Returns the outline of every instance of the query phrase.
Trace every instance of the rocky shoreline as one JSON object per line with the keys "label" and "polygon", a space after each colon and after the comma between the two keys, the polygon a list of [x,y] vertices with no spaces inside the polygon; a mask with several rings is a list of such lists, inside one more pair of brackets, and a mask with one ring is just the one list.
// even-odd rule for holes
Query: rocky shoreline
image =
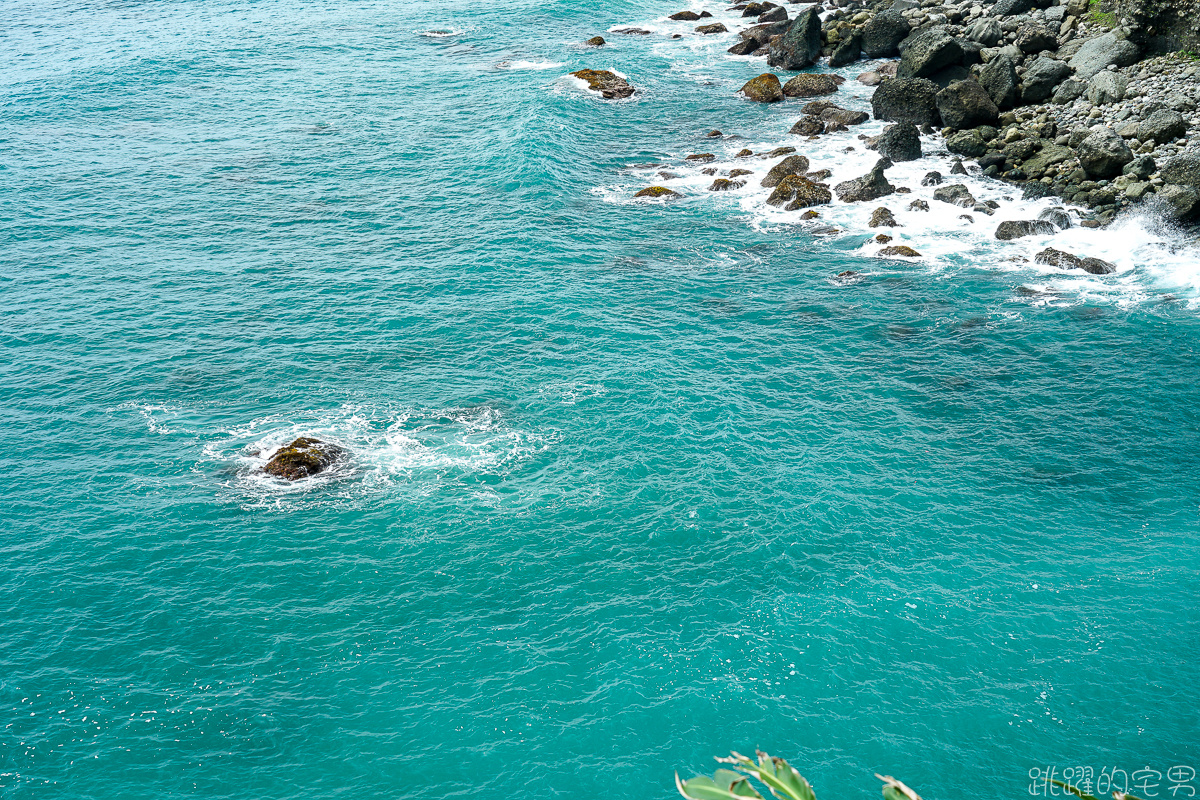
{"label": "rocky shoreline", "polygon": [[[891,123],[879,136],[856,135],[880,155],[875,167],[860,178],[830,186],[792,155],[775,166],[762,185],[775,188],[767,202],[793,211],[832,202],[866,202],[907,189],[890,185],[885,172],[897,162],[922,158],[922,138],[958,157],[950,172],[995,178],[1028,200],[1052,197],[1087,211],[1078,222],[1085,227],[1107,226],[1124,210],[1139,207],[1185,226],[1200,220],[1200,139],[1197,135],[1200,63],[1180,53],[1154,54],[1150,45],[1153,32],[1143,16],[1101,12],[1083,0],[874,0],[826,0],[791,8],[768,2],[739,3],[726,10],[740,15],[742,25],[732,24],[738,40],[728,51],[735,56],[766,58],[771,71],[746,82],[740,93],[749,101],[772,103],[791,98],[810,98],[790,133],[809,141],[851,130],[869,117],[836,104],[842,76],[813,70],[846,68],[865,60],[859,83],[872,87],[871,118]],[[1071,214],[1046,207],[1038,220],[1005,220],[994,235],[1003,241],[1071,226]],[[926,186],[945,183],[931,199],[963,207],[976,215],[992,216],[997,204],[976,202],[968,188],[932,171],[921,181]],[[1113,266],[1048,248],[1035,259],[1040,263],[1105,275]],[[746,183],[732,170],[709,186],[711,191],[735,190]],[[679,197],[672,189],[656,186],[640,190],[639,197]],[[696,11],[680,11],[667,18],[678,23],[702,20]],[[871,225],[885,226],[892,212],[884,207],[873,213]],[[710,21],[701,34],[727,27]],[[617,33],[649,34],[640,29],[613,29]],[[919,210],[926,201],[914,200],[908,210]]]}

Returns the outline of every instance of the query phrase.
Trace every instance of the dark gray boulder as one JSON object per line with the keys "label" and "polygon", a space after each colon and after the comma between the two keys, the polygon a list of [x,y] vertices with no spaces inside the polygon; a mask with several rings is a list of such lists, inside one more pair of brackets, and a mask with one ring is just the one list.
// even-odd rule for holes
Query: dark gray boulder
{"label": "dark gray boulder", "polygon": [[821,22],[817,11],[818,7],[815,3],[799,14],[780,38],[774,40],[769,44],[768,65],[787,70],[801,70],[816,63],[820,56],[821,44]]}
{"label": "dark gray boulder", "polygon": [[760,23],[788,21],[789,18],[786,10],[781,6],[776,6],[759,15],[758,19]]}
{"label": "dark gray boulder", "polygon": [[1040,103],[1050,98],[1054,91],[1055,87],[1070,75],[1071,69],[1066,63],[1043,55],[1038,57],[1028,68],[1021,85],[1021,101],[1026,104]]}
{"label": "dark gray boulder", "polygon": [[1068,229],[1072,227],[1072,222],[1069,214],[1062,207],[1052,207],[1043,210],[1039,215],[1038,219],[1049,222],[1062,230]]}
{"label": "dark gray boulder", "polygon": [[959,63],[963,56],[963,48],[959,41],[942,26],[936,26],[911,36],[901,44],[901,60],[897,72],[897,78],[919,78],[928,77],[945,68]]}
{"label": "dark gray boulder", "polygon": [[1023,52],[1027,54],[1036,54],[1048,50],[1058,50],[1058,44],[1057,37],[1049,32],[1045,27],[1035,23],[1027,23],[1019,28],[1016,37],[1015,44]]}
{"label": "dark gray boulder", "polygon": [[1182,136],[1187,132],[1187,124],[1185,118],[1176,111],[1168,109],[1161,109],[1151,114],[1137,126],[1137,138],[1141,141],[1153,141],[1158,144],[1164,144]]}
{"label": "dark gray boulder", "polygon": [[846,66],[858,60],[862,53],[862,44],[863,38],[860,32],[855,31],[839,41],[830,56],[829,64],[832,69]]}
{"label": "dark gray boulder", "polygon": [[868,59],[889,58],[899,55],[899,44],[911,33],[911,26],[898,10],[887,10],[877,14],[866,23],[862,30],[862,49]]}
{"label": "dark gray boulder", "polygon": [[806,98],[832,94],[838,91],[838,85],[830,74],[823,73],[801,73],[788,80],[783,86],[783,94],[789,97]]}
{"label": "dark gray boulder", "polygon": [[1131,176],[1141,181],[1148,180],[1158,168],[1153,157],[1149,155],[1142,155],[1136,157],[1122,169],[1123,174]]}
{"label": "dark gray boulder", "polygon": [[875,149],[882,156],[894,162],[912,161],[920,158],[922,154],[920,138],[916,127],[911,123],[900,123],[887,127],[877,140]]}
{"label": "dark gray boulder", "polygon": [[1088,176],[1094,179],[1108,179],[1120,174],[1123,167],[1134,159],[1133,153],[1123,139],[1114,131],[1108,128],[1101,128],[1092,132],[1077,146],[1076,151],[1081,167]]}
{"label": "dark gray boulder", "polygon": [[1166,161],[1160,168],[1160,175],[1166,184],[1170,184],[1200,188],[1200,151],[1194,150],[1188,150]]}
{"label": "dark gray boulder", "polygon": [[993,18],[981,17],[970,24],[966,29],[964,34],[965,38],[986,47],[995,47],[1001,40],[1003,36],[1003,31],[998,21]]}
{"label": "dark gray boulder", "polygon": [[1112,274],[1116,272],[1116,266],[1104,260],[1092,257],[1081,258],[1072,254],[1052,248],[1046,248],[1035,256],[1036,263],[1052,266],[1063,269],[1080,269],[1091,274],[1101,275]]}
{"label": "dark gray boulder", "polygon": [[1119,102],[1124,99],[1127,88],[1127,81],[1125,77],[1113,71],[1105,70],[1094,76],[1089,80],[1085,94],[1089,102],[1095,105],[1104,105]]}
{"label": "dark gray boulder", "polygon": [[987,152],[987,146],[981,135],[975,130],[964,130],[955,133],[946,138],[945,142],[948,151],[955,154],[970,158],[979,158]]}
{"label": "dark gray boulder", "polygon": [[1004,55],[997,55],[980,70],[978,79],[980,84],[987,92],[998,109],[1002,111],[1013,108],[1017,103],[1020,95],[1018,78],[1013,60]]}
{"label": "dark gray boulder", "polygon": [[1003,17],[1026,14],[1035,8],[1037,4],[1032,0],[999,0],[993,7],[992,12],[993,16],[999,17]]}
{"label": "dark gray boulder", "polygon": [[1036,235],[1051,235],[1056,232],[1054,226],[1049,222],[1042,220],[1023,220],[1015,221],[1011,220],[1000,223],[994,237],[1001,240],[1011,240]]}
{"label": "dark gray boulder", "polygon": [[839,199],[845,202],[866,201],[876,199],[893,193],[896,189],[887,181],[884,171],[893,164],[888,158],[881,158],[867,175],[859,178],[837,184],[833,189]]}
{"label": "dark gray boulder", "polygon": [[771,205],[784,206],[786,210],[795,210],[828,203],[832,201],[832,195],[826,185],[812,181],[802,175],[788,175],[777,185],[767,201]]}
{"label": "dark gray boulder", "polygon": [[1066,79],[1056,89],[1052,97],[1053,104],[1065,105],[1069,104],[1085,94],[1088,86],[1087,82],[1073,79]]}
{"label": "dark gray boulder", "polygon": [[997,106],[981,84],[972,80],[955,82],[938,92],[935,99],[938,111],[944,126],[959,129],[973,128],[982,125],[991,124],[997,120],[999,113]]}
{"label": "dark gray boulder", "polygon": [[876,119],[894,122],[909,122],[918,126],[940,124],[940,115],[937,108],[936,96],[938,91],[938,86],[929,80],[918,78],[897,78],[883,82],[875,91],[872,97],[872,113]]}
{"label": "dark gray boulder", "polygon": [[1200,190],[1190,185],[1166,184],[1157,192],[1157,201],[1168,216],[1181,221],[1190,221],[1200,216]]}

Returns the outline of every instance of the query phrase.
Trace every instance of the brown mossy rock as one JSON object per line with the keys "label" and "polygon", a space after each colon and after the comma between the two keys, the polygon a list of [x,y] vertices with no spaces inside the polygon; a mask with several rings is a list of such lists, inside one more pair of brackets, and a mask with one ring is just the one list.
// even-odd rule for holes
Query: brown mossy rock
{"label": "brown mossy rock", "polygon": [[869,227],[873,228],[882,227],[900,227],[893,214],[887,207],[879,207],[873,212],[869,222]]}
{"label": "brown mossy rock", "polygon": [[736,181],[724,178],[718,178],[709,186],[708,191],[718,192],[735,190],[744,186],[746,182],[740,181]]}
{"label": "brown mossy rock", "polygon": [[790,155],[772,167],[760,185],[766,188],[776,187],[787,175],[802,175],[809,170],[809,159],[802,155]]}
{"label": "brown mossy rock", "polygon": [[922,255],[909,246],[901,245],[894,245],[886,247],[879,251],[879,255],[883,257],[889,257],[918,258]]}
{"label": "brown mossy rock", "polygon": [[730,171],[729,176],[731,178],[735,178],[740,176],[753,174],[751,170],[743,169],[734,169]]}
{"label": "brown mossy rock", "polygon": [[300,437],[276,452],[262,469],[268,474],[292,481],[319,474],[334,464],[344,451],[338,446],[310,437]]}
{"label": "brown mossy rock", "polygon": [[784,98],[781,84],[777,76],[771,73],[764,73],[747,82],[739,91],[747,98],[752,101],[766,103],[781,102]]}
{"label": "brown mossy rock", "polygon": [[639,191],[633,196],[636,198],[675,198],[683,196],[668,188],[660,186],[650,186]]}
{"label": "brown mossy rock", "polygon": [[813,210],[809,210],[800,215],[800,219],[806,221],[820,218],[820,213]]}
{"label": "brown mossy rock", "polygon": [[802,73],[793,77],[783,85],[783,92],[786,97],[807,98],[832,94],[838,91],[838,85],[831,75],[818,73]]}
{"label": "brown mossy rock", "polygon": [[716,23],[696,27],[695,31],[703,35],[717,34],[727,32],[728,30],[724,24],[717,23]]}
{"label": "brown mossy rock", "polygon": [[697,163],[708,163],[714,161],[716,158],[715,154],[711,153],[700,153],[696,154],[691,154],[685,157],[685,160]]}
{"label": "brown mossy rock", "polygon": [[584,43],[588,46],[599,47],[606,45],[606,41],[603,37],[599,36],[595,36]]}
{"label": "brown mossy rock", "polygon": [[804,116],[789,131],[790,134],[803,136],[818,136],[824,133],[825,126],[824,122],[817,117],[809,116]]}
{"label": "brown mossy rock", "polygon": [[878,234],[874,237],[874,241],[879,244],[888,244],[894,239],[890,235],[882,234]]}
{"label": "brown mossy rock", "polygon": [[690,10],[686,10],[669,15],[668,19],[676,21],[696,21],[701,18],[699,14]]}
{"label": "brown mossy rock", "polygon": [[796,210],[816,205],[823,205],[832,202],[832,194],[827,186],[811,181],[799,175],[788,175],[780,181],[767,201],[769,205],[780,206],[785,206],[785,210]]}
{"label": "brown mossy rock", "polygon": [[607,70],[597,70],[585,69],[570,73],[571,75],[587,82],[591,90],[599,92],[606,99],[615,99],[626,98],[634,94],[635,88],[623,78]]}

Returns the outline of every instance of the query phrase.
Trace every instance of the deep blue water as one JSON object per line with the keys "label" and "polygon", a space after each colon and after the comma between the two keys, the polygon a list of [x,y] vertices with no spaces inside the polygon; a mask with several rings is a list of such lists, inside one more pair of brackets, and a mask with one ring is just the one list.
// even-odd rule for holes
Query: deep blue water
{"label": "deep blue water", "polygon": [[[1195,258],[1186,249],[1159,260],[1128,257],[1108,283],[1002,262],[983,238],[914,227],[898,232],[936,257],[907,265],[872,258],[864,230],[832,235],[756,212],[755,203],[698,189],[674,204],[627,201],[660,164],[680,171],[682,155],[712,148],[711,127],[755,141],[781,137],[797,112],[742,102],[733,91],[763,64],[722,58],[729,39],[669,41],[660,17],[687,4],[392,2],[9,2],[0,27],[0,398],[6,474],[0,547],[0,793],[4,798],[672,797],[672,772],[712,771],[711,756],[757,746],[792,759],[823,799],[877,797],[876,772],[898,776],[930,800],[1026,793],[1031,767],[1200,767],[1200,446]],[[255,472],[270,450],[302,432],[339,442],[353,454],[337,471],[299,486],[283,486]],[[564,76],[583,66],[616,67],[643,90],[628,102],[603,103]],[[1133,227],[1089,237],[1128,254]],[[656,25],[649,38],[606,33],[628,22]],[[577,46],[599,32],[613,41],[604,51]]]}

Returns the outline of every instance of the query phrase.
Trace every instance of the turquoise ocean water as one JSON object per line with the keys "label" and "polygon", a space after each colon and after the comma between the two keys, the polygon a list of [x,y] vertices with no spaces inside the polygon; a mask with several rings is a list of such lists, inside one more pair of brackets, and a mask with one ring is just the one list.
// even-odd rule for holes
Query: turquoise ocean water
{"label": "turquoise ocean water", "polygon": [[[735,196],[694,191],[673,204],[625,200],[658,167],[711,147],[711,127],[754,141],[787,129],[797,112],[741,102],[733,91],[763,65],[721,57],[730,40],[668,39],[660,18],[687,3],[570,2],[29,2],[7,0],[0,29],[0,399],[6,470],[0,556],[0,798],[672,797],[672,774],[712,770],[711,755],[760,747],[792,759],[825,799],[877,797],[876,772],[896,775],[931,800],[1026,794],[1031,768],[1157,769],[1164,798],[1170,766],[1200,767],[1200,402],[1195,259],[1127,261],[1107,284],[1007,265],[965,234],[910,240],[938,257],[900,265],[865,253],[866,232],[830,236],[761,215]],[[283,486],[256,475],[262,453],[302,432],[342,443],[349,463],[305,485]],[[584,66],[617,68],[644,90],[628,102],[602,103],[564,76]],[[613,25],[658,25],[648,38],[605,33]],[[577,46],[599,32],[614,43],[600,52]],[[1131,227],[1104,246],[1132,249]]]}

